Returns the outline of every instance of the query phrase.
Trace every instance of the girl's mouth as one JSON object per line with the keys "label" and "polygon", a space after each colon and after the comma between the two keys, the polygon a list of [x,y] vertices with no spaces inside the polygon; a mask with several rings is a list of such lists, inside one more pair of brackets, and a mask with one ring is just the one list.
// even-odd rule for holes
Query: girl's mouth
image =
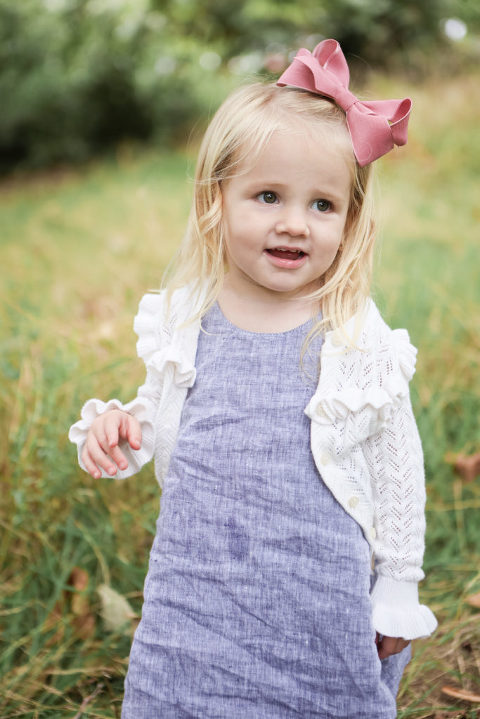
{"label": "girl's mouth", "polygon": [[284,269],[296,269],[303,265],[308,255],[300,249],[279,247],[270,248],[265,251],[271,262],[276,267]]}
{"label": "girl's mouth", "polygon": [[301,250],[296,249],[280,248],[272,248],[267,250],[268,253],[273,256],[280,259],[291,260],[295,261],[305,256],[305,253]]}

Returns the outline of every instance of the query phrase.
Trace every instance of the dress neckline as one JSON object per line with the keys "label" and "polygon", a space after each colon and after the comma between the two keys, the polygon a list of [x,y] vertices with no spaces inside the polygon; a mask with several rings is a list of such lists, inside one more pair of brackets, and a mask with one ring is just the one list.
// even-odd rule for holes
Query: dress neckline
{"label": "dress neckline", "polygon": [[[303,334],[313,328],[314,318],[311,318],[297,326],[288,330],[276,332],[258,332],[241,328],[236,325],[227,318],[220,307],[217,300],[208,311],[206,316],[210,316],[215,321],[230,329],[230,331],[240,335],[244,335],[256,337],[276,338],[288,335]],[[321,318],[321,313],[320,312],[317,317],[319,321]]]}

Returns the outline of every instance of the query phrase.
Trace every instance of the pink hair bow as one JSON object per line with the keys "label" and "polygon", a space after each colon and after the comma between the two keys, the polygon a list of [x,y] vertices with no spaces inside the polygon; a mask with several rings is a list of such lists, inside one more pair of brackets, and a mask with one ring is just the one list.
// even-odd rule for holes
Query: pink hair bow
{"label": "pink hair bow", "polygon": [[347,63],[339,44],[336,40],[328,39],[318,44],[312,54],[307,49],[300,49],[291,64],[279,78],[277,85],[282,86],[289,85],[331,98],[345,111],[347,123],[351,138],[355,155],[359,165],[363,167],[390,151],[395,145],[400,146],[407,143],[407,127],[412,104],[411,99],[375,101],[360,101],[348,88],[350,75]]}

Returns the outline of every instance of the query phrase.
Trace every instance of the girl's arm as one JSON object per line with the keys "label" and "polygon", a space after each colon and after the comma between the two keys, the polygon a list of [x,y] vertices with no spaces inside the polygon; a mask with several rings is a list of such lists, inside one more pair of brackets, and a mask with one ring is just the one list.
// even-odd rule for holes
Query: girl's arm
{"label": "girl's arm", "polygon": [[418,592],[418,583],[424,576],[422,568],[425,526],[424,508],[426,499],[422,448],[408,393],[393,410],[389,421],[384,429],[365,442],[365,455],[374,478],[375,504],[376,508],[374,549],[377,580],[372,592],[373,624],[376,631],[388,637],[399,637],[408,640],[430,635],[438,623],[429,608],[419,603]]}
{"label": "girl's arm", "polygon": [[312,420],[312,449],[321,475],[333,494],[360,525],[374,552],[377,578],[372,594],[373,626],[377,633],[387,638],[409,640],[431,634],[438,625],[431,611],[418,602],[418,583],[423,577],[425,483],[422,450],[409,396],[409,383],[415,371],[416,352],[405,329],[390,330],[383,321],[374,303],[370,301],[366,308],[366,314],[358,316],[364,327],[355,335],[355,323],[345,328],[356,336],[358,349],[349,347],[332,332],[326,333],[321,359],[322,364],[317,391],[306,408],[306,413]]}
{"label": "girl's arm", "polygon": [[[182,403],[188,389],[194,384],[195,378],[194,364],[200,321],[190,322],[185,326],[192,312],[189,288],[175,292],[170,304],[165,292],[145,295],[140,302],[139,310],[134,322],[134,329],[138,336],[137,349],[138,356],[145,362],[147,372],[145,384],[139,388],[137,398],[124,406],[117,398],[105,403],[97,399],[89,400],[82,409],[81,420],[72,426],[69,433],[70,440],[77,444],[80,466],[87,471],[101,469],[101,476],[109,477],[110,459],[117,465],[116,478],[125,478],[137,472],[156,453],[157,464],[160,474],[166,470],[171,449],[174,444]],[[117,410],[113,420],[96,419],[113,410]],[[140,426],[141,444],[137,450],[138,430],[137,421]],[[89,446],[84,454],[85,444],[91,428]],[[137,420],[132,422],[122,413],[127,413]],[[119,441],[117,450],[117,431]],[[160,419],[162,423],[160,437]],[[180,332],[177,327],[184,327]]]}
{"label": "girl's arm", "polygon": [[162,392],[164,373],[155,364],[151,365],[152,359],[161,354],[168,337],[164,332],[165,322],[164,294],[145,295],[140,302],[138,314],[135,318],[134,328],[138,336],[137,349],[138,356],[144,360],[146,367],[146,381],[139,389],[135,399],[125,405],[116,398],[105,402],[98,399],[87,400],[81,411],[81,419],[70,428],[69,439],[77,445],[78,459],[80,466],[95,477],[110,477],[113,473],[119,480],[135,474],[154,455],[156,419]]}

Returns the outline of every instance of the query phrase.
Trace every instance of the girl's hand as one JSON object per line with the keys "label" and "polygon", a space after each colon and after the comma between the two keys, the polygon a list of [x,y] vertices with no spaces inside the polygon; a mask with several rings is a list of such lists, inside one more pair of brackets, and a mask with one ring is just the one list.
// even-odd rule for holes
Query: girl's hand
{"label": "girl's hand", "polygon": [[118,446],[120,440],[127,440],[133,450],[138,450],[141,445],[141,429],[138,420],[128,413],[121,410],[109,410],[95,419],[88,433],[84,447],[81,454],[81,458],[87,471],[96,479],[100,478],[101,474],[99,467],[112,476],[116,475],[117,469],[124,470],[128,465],[127,459]]}
{"label": "girl's hand", "polygon": [[400,653],[410,642],[401,638],[383,636],[381,637],[377,631],[375,640],[377,647],[379,659],[382,660],[394,654]]}

